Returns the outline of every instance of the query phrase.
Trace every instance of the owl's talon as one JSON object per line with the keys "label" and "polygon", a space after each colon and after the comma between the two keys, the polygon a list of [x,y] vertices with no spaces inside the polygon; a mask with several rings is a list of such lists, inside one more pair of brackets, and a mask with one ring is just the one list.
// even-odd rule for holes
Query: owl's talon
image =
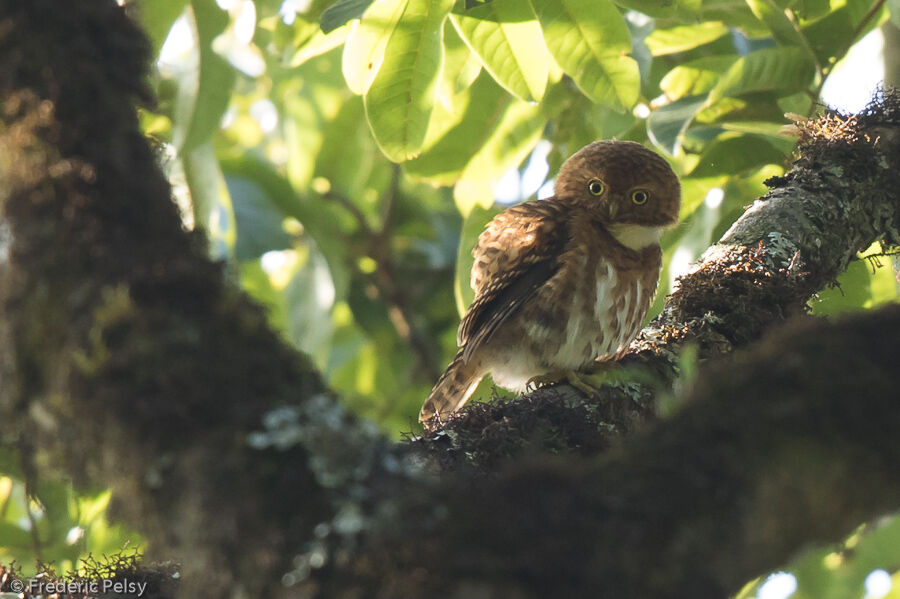
{"label": "owl's talon", "polygon": [[595,395],[600,387],[607,382],[607,376],[602,372],[598,374],[578,372],[570,370],[564,371],[556,371],[533,377],[527,381],[526,388],[529,392],[547,386],[562,383],[566,383],[589,397]]}
{"label": "owl's talon", "polygon": [[526,382],[526,391],[531,392],[543,387],[553,385],[565,380],[566,376],[566,372],[550,372],[542,375],[538,375],[531,378]]}

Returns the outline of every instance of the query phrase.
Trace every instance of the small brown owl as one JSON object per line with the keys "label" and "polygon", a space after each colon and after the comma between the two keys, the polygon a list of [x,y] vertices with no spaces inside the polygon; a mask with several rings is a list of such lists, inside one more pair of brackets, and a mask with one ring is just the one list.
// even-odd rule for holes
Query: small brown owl
{"label": "small brown owl", "polygon": [[661,266],[660,233],[677,222],[680,204],[680,187],[678,178],[664,159],[637,143],[625,141],[598,141],[583,148],[563,163],[555,184],[555,194],[550,198],[518,204],[497,215],[485,228],[475,249],[470,283],[476,294],[458,329],[459,351],[434,387],[421,409],[419,419],[429,430],[463,406],[484,376],[490,372],[495,383],[510,390],[523,391],[531,379],[583,370],[596,360],[613,360],[622,354],[639,331],[657,287]]}

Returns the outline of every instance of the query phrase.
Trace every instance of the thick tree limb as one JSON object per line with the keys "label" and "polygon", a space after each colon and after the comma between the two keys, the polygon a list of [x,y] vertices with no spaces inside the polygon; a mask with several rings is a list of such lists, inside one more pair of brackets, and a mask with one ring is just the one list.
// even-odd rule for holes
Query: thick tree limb
{"label": "thick tree limb", "polygon": [[900,407],[896,391],[900,375],[895,363],[900,347],[900,307],[893,306],[834,324],[811,320],[784,327],[748,352],[741,352],[706,374],[680,413],[645,430],[598,458],[577,460],[569,456],[523,458],[492,476],[473,479],[468,474],[449,479],[443,488],[404,508],[410,522],[377,537],[355,567],[370,576],[366,584],[346,576],[329,576],[323,597],[351,596],[348,586],[367,596],[406,597],[638,597],[642,598],[725,597],[737,592],[746,581],[781,565],[810,543],[839,541],[860,523],[900,507],[900,480],[895,472],[900,453]]}
{"label": "thick tree limb", "polygon": [[[0,0],[0,315],[0,404],[6,418],[0,442],[25,446],[25,458],[39,476],[50,476],[49,464],[83,480],[112,486],[120,516],[148,535],[152,555],[184,561],[185,597],[238,595],[350,597],[720,596],[782,561],[807,543],[838,538],[856,524],[900,505],[900,490],[892,469],[900,455],[893,361],[900,336],[900,314],[895,307],[838,324],[802,323],[707,374],[680,413],[600,457],[532,457],[501,467],[498,452],[483,454],[498,472],[489,478],[467,469],[428,476],[419,445],[391,446],[341,411],[310,366],[267,329],[262,313],[226,282],[219,266],[208,261],[197,238],[182,231],[168,188],[137,128],[130,100],[147,95],[140,80],[148,57],[141,38],[112,1],[84,0],[61,12],[51,0]],[[663,382],[672,378],[674,346],[695,339],[705,356],[746,344],[802,306],[808,294],[836,276],[856,250],[882,235],[897,243],[897,96],[889,96],[878,113],[858,120],[833,140],[823,125],[790,177],[725,239],[734,249],[711,252],[639,344],[636,359],[654,365]],[[586,455],[608,447],[601,421],[626,431],[653,410],[640,389],[616,402],[572,404],[562,389],[531,396],[533,432],[550,430],[537,415],[553,393],[569,405],[565,449],[576,430]],[[507,440],[493,417],[466,437],[452,429],[442,437],[466,452],[472,439]],[[755,220],[772,209],[774,221]]]}
{"label": "thick tree limb", "polygon": [[[184,232],[167,183],[137,126],[132,99],[150,97],[143,82],[149,60],[147,42],[114,1],[90,0],[60,8],[54,0],[0,1],[0,212],[0,406],[4,414],[1,443],[25,449],[27,476],[52,476],[42,464],[53,464],[75,478],[114,487],[115,512],[151,539],[151,555],[184,561],[188,594],[217,597],[242,586],[256,593],[279,582],[301,540],[312,536],[313,526],[333,513],[330,488],[347,493],[373,444],[384,443],[337,408],[310,364],[268,329],[264,312],[226,281],[221,266],[206,259],[203,239]],[[284,422],[295,422],[290,441],[274,431]]]}
{"label": "thick tree limb", "polygon": [[[462,461],[490,469],[498,460],[561,446],[587,454],[605,449],[613,439],[632,432],[636,426],[656,416],[658,389],[668,393],[679,372],[678,353],[685,344],[692,344],[701,360],[721,356],[760,338],[765,331],[794,315],[804,314],[809,298],[834,280],[860,252],[879,239],[888,247],[900,246],[900,96],[893,92],[878,98],[862,115],[847,117],[829,113],[798,128],[800,157],[787,175],[769,181],[772,190],[756,201],[714,247],[708,250],[690,273],[680,278],[678,289],[668,297],[664,310],[632,344],[631,353],[622,360],[628,384],[603,388],[597,397],[586,398],[570,386],[538,390],[524,402],[495,401],[487,405],[474,404],[450,421],[444,431],[417,440],[421,450],[451,469]],[[534,431],[554,431],[551,439]],[[497,445],[495,438],[516,440]],[[628,370],[637,374],[629,381]]]}

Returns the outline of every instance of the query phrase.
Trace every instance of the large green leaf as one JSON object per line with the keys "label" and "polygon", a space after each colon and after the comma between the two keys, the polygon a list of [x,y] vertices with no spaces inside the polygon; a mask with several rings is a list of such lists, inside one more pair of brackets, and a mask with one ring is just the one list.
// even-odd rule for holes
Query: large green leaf
{"label": "large green leaf", "polygon": [[481,62],[460,37],[452,23],[448,19],[444,26],[444,45],[445,57],[441,77],[438,100],[449,113],[456,113],[458,107],[455,101],[462,93],[472,85],[481,71]]}
{"label": "large green leaf", "polygon": [[407,0],[375,0],[368,8],[359,22],[354,24],[345,44],[342,61],[342,70],[348,86],[353,93],[362,95],[366,93],[380,68],[385,55],[385,49],[397,24],[407,5]]}
{"label": "large green leaf", "polygon": [[513,99],[496,128],[474,156],[469,161],[454,189],[454,198],[459,209],[464,216],[468,215],[474,206],[490,207],[494,202],[494,189],[499,180],[508,170],[519,166],[532,150],[540,138],[546,123],[546,118],[538,105]]}
{"label": "large green leaf", "polygon": [[653,144],[670,154],[676,154],[681,145],[683,135],[699,110],[704,106],[706,100],[695,97],[686,97],[661,107],[653,111],[647,119],[647,134]]}
{"label": "large green leaf", "polygon": [[364,97],[367,118],[377,143],[388,158],[395,162],[406,161],[418,155],[424,144],[430,117],[434,106],[443,57],[443,22],[452,5],[453,0],[407,0],[401,19],[386,43],[384,61]]}
{"label": "large green leaf", "polygon": [[605,0],[532,0],[543,30],[544,39],[550,52],[562,69],[593,102],[606,104],[620,110],[632,107],[640,94],[640,76],[636,60],[625,55],[631,51],[631,42],[628,29],[617,8]]}
{"label": "large green leaf", "polygon": [[883,4],[876,14],[870,16],[867,22],[863,27],[863,19],[867,18],[868,12],[875,4],[870,0],[847,0],[845,4],[823,17],[802,28],[803,33],[821,63],[827,64],[838,54],[846,50],[849,46],[888,18],[887,12]]}
{"label": "large green leaf", "polygon": [[772,0],[745,0],[755,16],[767,26],[777,43],[786,46],[805,46],[805,41],[795,25],[788,17],[784,8],[779,6]]}
{"label": "large green leaf", "polygon": [[729,33],[728,27],[720,22],[707,22],[695,25],[678,26],[666,29],[657,29],[644,39],[653,56],[657,56],[686,51],[713,41]]}
{"label": "large green leaf", "polygon": [[461,119],[418,157],[404,164],[404,171],[413,177],[424,179],[439,185],[451,185],[457,180],[470,160],[489,138],[499,123],[512,99],[487,73],[482,73],[465,93],[469,98]]}
{"label": "large green leaf", "polygon": [[693,177],[709,177],[719,175],[733,175],[768,164],[780,164],[785,158],[784,154],[766,138],[753,135],[743,135],[737,136],[732,135],[716,140],[705,147],[696,166],[688,176]]}
{"label": "large green leaf", "polygon": [[737,56],[729,55],[705,57],[683,63],[677,66],[667,73],[660,83],[660,87],[670,100],[677,100],[684,97],[705,94],[713,88],[727,69],[737,60]]}
{"label": "large green leaf", "polygon": [[714,88],[710,91],[708,101],[710,105],[725,96],[735,96],[750,92],[776,90],[788,92],[807,88],[813,79],[815,68],[812,59],[804,49],[796,47],[781,47],[758,50],[740,58],[728,69]]}
{"label": "large green leaf", "polygon": [[225,59],[218,55],[212,48],[213,41],[229,23],[228,15],[218,8],[214,0],[191,0],[192,19],[199,56],[196,68],[186,68],[179,76],[178,90],[173,118],[172,141],[180,151],[186,153],[206,142],[218,128],[223,114],[228,106],[236,77],[234,70]]}
{"label": "large green leaf", "polygon": [[460,35],[482,62],[486,70],[509,92],[526,101],[539,101],[543,96],[546,87],[549,70],[548,56],[541,29],[530,3],[524,0],[495,0],[451,15],[451,19]]}

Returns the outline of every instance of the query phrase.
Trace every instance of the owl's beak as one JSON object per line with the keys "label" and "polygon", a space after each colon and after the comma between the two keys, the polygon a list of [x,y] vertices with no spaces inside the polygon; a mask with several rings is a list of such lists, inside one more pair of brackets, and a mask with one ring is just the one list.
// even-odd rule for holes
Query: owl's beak
{"label": "owl's beak", "polygon": [[610,221],[614,220],[616,214],[618,210],[618,202],[614,202],[611,197],[608,206],[608,213]]}

